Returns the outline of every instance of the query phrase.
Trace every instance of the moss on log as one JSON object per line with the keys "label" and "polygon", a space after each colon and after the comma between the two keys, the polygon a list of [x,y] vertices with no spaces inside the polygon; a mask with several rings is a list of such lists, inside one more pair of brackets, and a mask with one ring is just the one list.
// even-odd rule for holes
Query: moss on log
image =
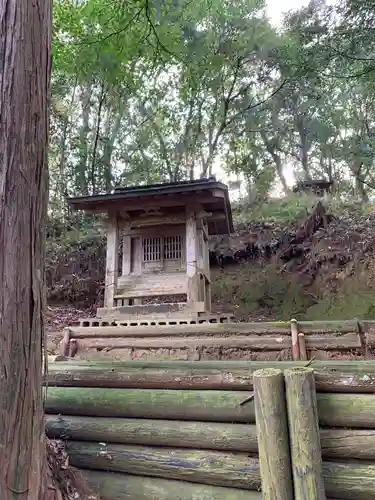
{"label": "moss on log", "polygon": [[[250,490],[259,488],[260,482],[259,461],[242,454],[234,454],[204,451],[200,452],[189,450],[133,446],[109,445],[103,445],[85,442],[72,442],[67,444],[71,464],[79,468],[96,470],[93,474],[99,474],[100,469],[110,472],[123,472],[127,474],[145,475],[207,484],[213,486],[217,484]],[[347,500],[368,500],[374,497],[375,485],[375,466],[370,464],[354,462],[345,464],[333,462],[325,462],[322,467],[327,495],[332,498]],[[186,483],[182,482],[175,492],[181,492]],[[164,500],[165,496],[155,496]]]}
{"label": "moss on log", "polygon": [[[48,386],[71,387],[139,388],[146,389],[190,389],[213,390],[247,390],[251,389],[253,381],[252,373],[260,368],[258,363],[250,362],[248,367],[228,367],[226,362],[222,362],[221,367],[206,368],[201,366],[201,362],[196,362],[196,367],[180,367],[178,360],[175,367],[163,367],[162,361],[160,367],[129,366],[125,363],[114,363],[109,365],[105,362],[81,364],[83,363],[61,362],[49,365],[48,380]],[[317,390],[324,392],[357,393],[375,393],[375,372],[364,373],[358,372],[353,368],[352,372],[339,371],[334,369],[330,369],[328,364],[328,368],[320,367],[315,368],[315,378]],[[262,362],[264,368],[282,369],[291,367],[291,363],[277,362]]]}
{"label": "moss on log", "polygon": [[205,422],[188,422],[165,420],[106,418],[69,416],[46,415],[46,428],[48,436],[53,439],[66,439],[84,441],[108,442],[122,444],[135,444],[153,446],[164,446],[203,449],[238,451],[256,453],[258,452],[256,429],[254,425]]}
{"label": "moss on log", "polygon": [[261,500],[261,493],[238,489],[206,485],[167,479],[128,475],[117,473],[84,470],[83,474],[92,488],[99,493],[103,500],[153,500],[157,499],[168,500]]}
{"label": "moss on log", "polygon": [[271,368],[255,371],[253,375],[256,424],[258,440],[260,469],[263,500],[294,500],[289,444],[287,417],[285,397],[284,376],[281,370]]}
{"label": "moss on log", "polygon": [[320,444],[319,425],[313,368],[295,368],[284,372],[285,380],[289,426],[290,450],[294,483],[295,500],[326,500],[323,478],[322,458]]}
{"label": "moss on log", "polygon": [[135,389],[73,388],[52,388],[48,388],[45,413],[113,417],[146,418],[182,420],[214,421],[221,422],[246,422],[250,423],[255,421],[254,406],[253,401],[245,405],[239,405],[244,398],[244,393],[239,391],[188,391]]}
{"label": "moss on log", "polygon": [[[252,401],[244,405],[239,405],[244,398],[244,391],[214,391],[131,389],[78,388],[48,387],[46,405],[46,413],[53,414],[111,417],[146,418],[181,420],[255,423],[254,405]],[[317,395],[319,419],[322,426],[331,427],[347,427],[371,429],[375,429],[375,395],[365,394],[343,394],[321,393]]]}
{"label": "moss on log", "polygon": [[[46,415],[46,427],[49,438],[68,439],[82,441],[92,441],[125,444],[136,444],[154,446],[167,446],[176,447],[235,451],[251,453],[258,453],[257,434],[255,425],[206,422],[190,422],[163,420],[108,418],[102,418],[78,416]],[[375,431],[371,430],[351,429],[330,429],[324,428],[319,431],[323,458],[375,460]]]}
{"label": "moss on log", "polygon": [[335,427],[375,429],[375,395],[367,394],[343,394],[317,393],[319,422],[322,427]]}
{"label": "moss on log", "polygon": [[244,454],[219,452],[204,450],[192,450],[123,445],[111,445],[72,441],[67,443],[67,449],[69,456],[70,464],[79,468],[105,470],[116,472],[125,472],[130,474],[151,476],[168,478],[218,486],[241,488],[256,491],[260,489],[259,461]]}
{"label": "moss on log", "polygon": [[345,464],[325,462],[323,464],[323,471],[326,495],[336,498],[341,498],[347,500],[369,500],[375,498],[375,465],[372,463],[349,463]]}

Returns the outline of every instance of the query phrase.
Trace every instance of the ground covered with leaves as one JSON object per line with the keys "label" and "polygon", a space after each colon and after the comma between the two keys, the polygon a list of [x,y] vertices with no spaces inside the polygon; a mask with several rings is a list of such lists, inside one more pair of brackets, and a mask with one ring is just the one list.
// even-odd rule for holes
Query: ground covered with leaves
{"label": "ground covered with leaves", "polygon": [[50,496],[54,500],[100,500],[99,496],[91,491],[88,487],[83,477],[80,472],[69,465],[69,459],[63,442],[55,440],[53,441],[46,439],[47,453],[47,458],[49,469],[49,480],[48,489]]}

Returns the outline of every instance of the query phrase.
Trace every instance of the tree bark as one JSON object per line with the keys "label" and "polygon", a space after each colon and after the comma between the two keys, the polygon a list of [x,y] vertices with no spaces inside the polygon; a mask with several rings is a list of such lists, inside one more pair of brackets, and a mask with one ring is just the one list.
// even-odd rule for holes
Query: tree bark
{"label": "tree bark", "polygon": [[90,106],[92,94],[92,85],[88,84],[83,90],[81,95],[82,115],[81,117],[82,123],[79,134],[79,161],[76,169],[75,182],[75,188],[83,195],[88,194],[88,152],[89,137],[90,127],[89,123],[90,113]]}
{"label": "tree bark", "polygon": [[48,112],[51,63],[51,0],[39,1],[3,0],[0,5],[0,52],[2,56],[2,80],[0,90],[0,113],[1,117],[0,138],[0,273],[2,280],[0,299],[0,488],[2,500],[41,500],[46,493],[45,448],[43,417],[42,372],[44,282],[44,268],[45,226],[48,190],[47,185]]}

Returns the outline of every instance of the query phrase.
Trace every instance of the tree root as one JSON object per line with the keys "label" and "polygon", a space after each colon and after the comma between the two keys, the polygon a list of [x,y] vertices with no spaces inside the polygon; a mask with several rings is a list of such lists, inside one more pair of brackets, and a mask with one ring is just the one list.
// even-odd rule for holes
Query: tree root
{"label": "tree root", "polygon": [[47,486],[43,500],[100,500],[99,496],[90,490],[80,472],[69,466],[68,456],[66,452],[63,442],[59,441],[51,441],[46,437],[46,450],[48,466],[47,476]]}

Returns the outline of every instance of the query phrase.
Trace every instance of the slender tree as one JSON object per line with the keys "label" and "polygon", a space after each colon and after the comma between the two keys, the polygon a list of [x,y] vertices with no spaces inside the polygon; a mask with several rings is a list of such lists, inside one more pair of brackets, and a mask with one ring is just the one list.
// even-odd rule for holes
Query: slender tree
{"label": "slender tree", "polygon": [[2,73],[0,87],[0,272],[2,279],[0,294],[0,490],[2,500],[38,500],[54,497],[53,491],[47,491],[47,474],[43,416],[42,372],[43,330],[45,225],[48,189],[47,153],[48,141],[48,116],[51,63],[51,21],[52,0],[0,0],[0,53]]}

